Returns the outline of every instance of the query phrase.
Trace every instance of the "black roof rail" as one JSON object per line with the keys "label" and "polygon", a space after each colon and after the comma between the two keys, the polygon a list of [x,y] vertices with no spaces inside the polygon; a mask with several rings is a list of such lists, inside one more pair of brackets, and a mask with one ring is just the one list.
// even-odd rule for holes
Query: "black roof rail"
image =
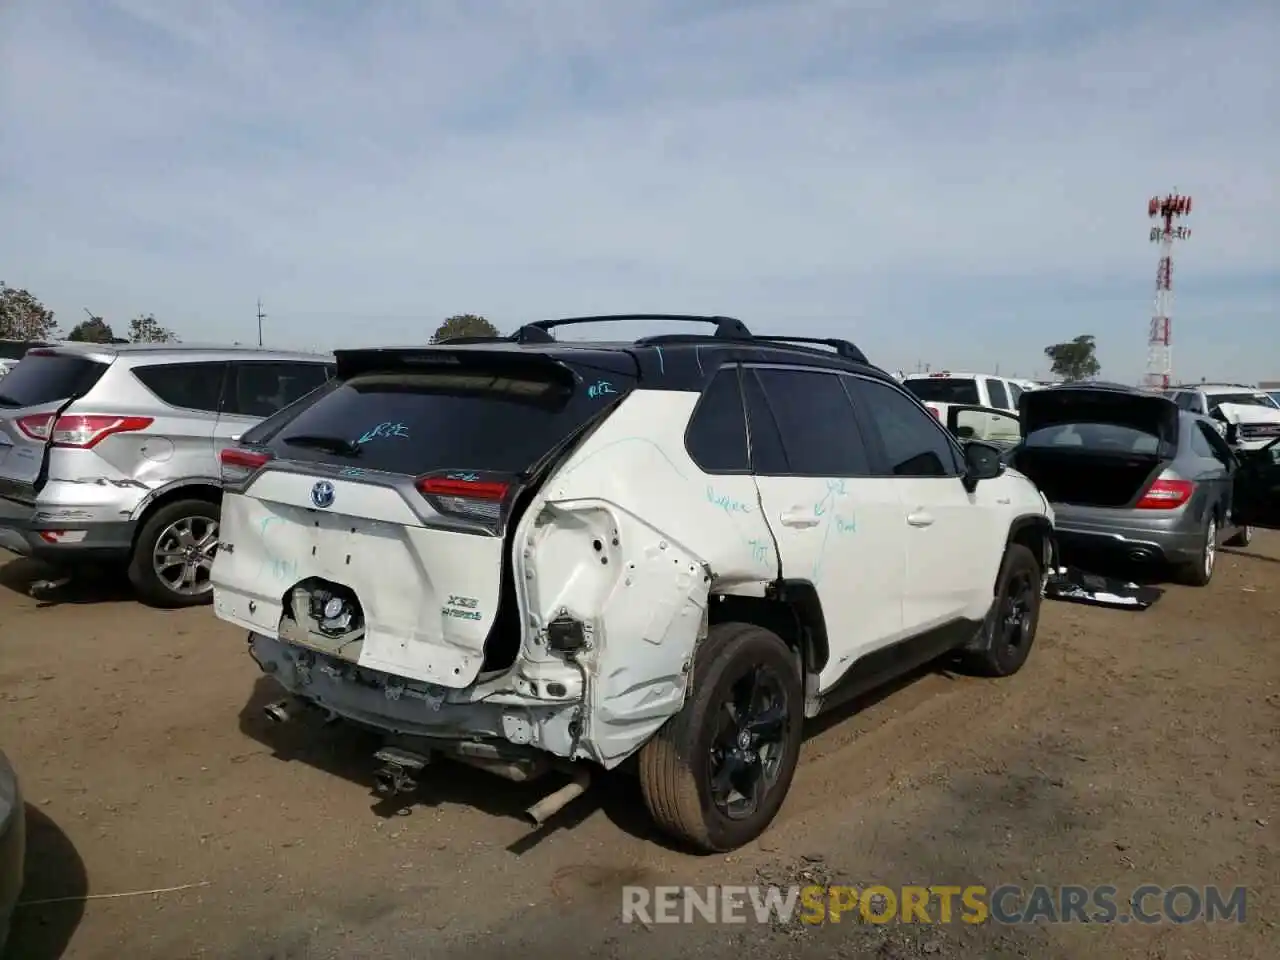
{"label": "black roof rail", "polygon": [[814,344],[827,346],[833,348],[840,357],[852,361],[865,364],[869,362],[863,352],[850,341],[836,338],[819,338],[799,336],[767,335],[756,335],[754,339],[772,342],[785,343]]}
{"label": "black roof rail", "polygon": [[584,316],[537,321],[522,326],[510,337],[512,341],[523,343],[553,342],[550,331],[556,327],[581,324],[641,320],[655,320],[710,324],[715,326],[714,337],[718,339],[743,340],[752,340],[752,334],[740,320],[731,317],[676,314],[619,314],[615,315]]}

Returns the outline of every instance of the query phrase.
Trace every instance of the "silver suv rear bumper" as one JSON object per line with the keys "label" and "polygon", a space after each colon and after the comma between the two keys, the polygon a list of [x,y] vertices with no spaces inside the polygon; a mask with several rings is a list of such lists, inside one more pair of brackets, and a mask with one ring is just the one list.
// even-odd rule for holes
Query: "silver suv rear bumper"
{"label": "silver suv rear bumper", "polygon": [[132,548],[136,524],[134,520],[102,519],[94,514],[98,511],[75,507],[35,505],[0,497],[0,547],[16,554],[52,563],[64,563],[76,560],[115,559],[128,555]]}

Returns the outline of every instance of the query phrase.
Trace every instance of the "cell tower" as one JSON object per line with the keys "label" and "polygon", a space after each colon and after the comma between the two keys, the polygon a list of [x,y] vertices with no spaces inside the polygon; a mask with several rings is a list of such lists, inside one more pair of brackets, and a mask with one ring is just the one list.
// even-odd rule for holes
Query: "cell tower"
{"label": "cell tower", "polygon": [[1147,368],[1144,385],[1151,389],[1161,390],[1169,387],[1172,374],[1171,337],[1172,279],[1172,259],[1173,241],[1190,238],[1190,228],[1174,224],[1182,217],[1191,213],[1192,198],[1175,192],[1163,197],[1151,197],[1148,207],[1149,218],[1158,220],[1158,225],[1151,227],[1149,240],[1160,244],[1160,256],[1157,273],[1154,313],[1150,323]]}

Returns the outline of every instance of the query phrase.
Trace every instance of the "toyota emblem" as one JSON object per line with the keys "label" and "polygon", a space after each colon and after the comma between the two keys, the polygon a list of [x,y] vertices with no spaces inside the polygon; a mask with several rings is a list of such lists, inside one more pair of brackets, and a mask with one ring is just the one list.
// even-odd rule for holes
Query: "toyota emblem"
{"label": "toyota emblem", "polygon": [[311,491],[311,498],[314,505],[319,508],[327,508],[333,504],[335,497],[335,491],[332,483],[326,480],[322,480],[314,484]]}

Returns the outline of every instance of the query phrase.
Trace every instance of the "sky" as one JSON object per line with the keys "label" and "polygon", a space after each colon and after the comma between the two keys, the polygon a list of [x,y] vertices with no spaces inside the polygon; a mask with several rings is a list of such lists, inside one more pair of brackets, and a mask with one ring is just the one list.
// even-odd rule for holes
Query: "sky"
{"label": "sky", "polygon": [[1192,236],[1174,251],[1174,378],[1280,379],[1280,56],[1280,6],[1273,0],[1071,0],[537,0],[3,0],[0,4],[0,279],[36,293],[67,329],[91,311],[125,331],[129,317],[150,311],[187,341],[255,341],[260,297],[267,345],[314,348],[422,342],[451,313],[483,313],[506,332],[529,319],[645,311],[736,315],[755,331],[850,338],[885,369],[948,368],[1047,377],[1045,345],[1093,333],[1104,378],[1133,382],[1143,374],[1158,252],[1148,237],[1147,198],[1176,189],[1193,197]]}

